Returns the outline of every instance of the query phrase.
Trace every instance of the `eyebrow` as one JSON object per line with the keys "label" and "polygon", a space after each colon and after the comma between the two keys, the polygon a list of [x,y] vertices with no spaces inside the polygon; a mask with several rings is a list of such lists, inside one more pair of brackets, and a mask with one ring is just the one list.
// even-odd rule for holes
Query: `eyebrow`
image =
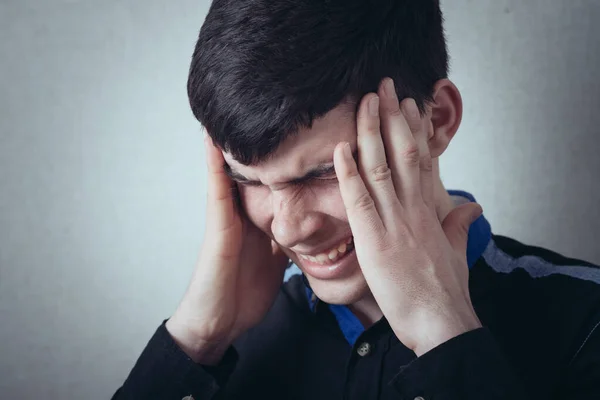
{"label": "eyebrow", "polygon": [[[301,184],[317,178],[321,178],[335,174],[335,169],[333,163],[328,163],[324,164],[321,164],[310,170],[302,176],[294,178],[285,183],[294,184]],[[231,168],[226,162],[223,167],[225,172],[232,180],[249,185],[262,185],[262,181],[252,180]]]}
{"label": "eyebrow", "polygon": [[[284,183],[293,184],[303,184],[313,179],[327,177],[335,174],[335,168],[332,160],[332,162],[320,164],[310,170],[302,176],[293,178],[289,181]],[[224,172],[233,180],[237,182],[249,185],[262,185],[262,182],[257,180],[251,180],[231,167],[230,165],[225,162],[223,166]],[[358,154],[357,150],[352,153],[356,163],[358,159]]]}

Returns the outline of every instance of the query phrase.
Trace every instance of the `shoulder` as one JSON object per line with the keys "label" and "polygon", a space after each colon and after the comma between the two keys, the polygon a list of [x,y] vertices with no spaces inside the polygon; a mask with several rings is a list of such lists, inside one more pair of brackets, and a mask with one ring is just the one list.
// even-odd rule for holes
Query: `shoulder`
{"label": "shoulder", "polygon": [[572,258],[542,247],[528,245],[508,237],[492,234],[492,238],[483,254],[471,270],[470,287],[474,307],[483,324],[488,325],[505,346],[515,348],[522,354],[528,353],[541,362],[567,364],[591,335],[597,330],[600,322],[600,266],[580,259]]}
{"label": "shoulder", "polygon": [[[523,291],[522,295],[534,297],[549,295],[554,299],[562,298],[562,305],[566,301],[583,301],[587,303],[592,303],[593,299],[575,295],[582,291],[592,295],[600,295],[600,266],[584,260],[568,257],[554,251],[541,247],[528,245],[506,236],[493,235],[487,247],[473,269],[473,274],[477,277],[481,276],[493,280],[495,284],[508,285],[513,293]],[[565,300],[565,295],[571,291],[574,297]]]}
{"label": "shoulder", "polygon": [[[559,253],[542,247],[529,245],[508,237],[500,235],[492,235],[492,241],[486,250],[483,255],[486,261],[494,263],[496,268],[502,268],[505,272],[508,267],[516,268],[522,267],[531,272],[549,273],[553,272],[566,273],[577,270],[568,268],[569,267],[586,267],[580,270],[583,274],[574,274],[583,279],[589,278],[597,283],[600,283],[600,266],[580,259],[567,257]],[[538,262],[531,262],[533,257]]]}

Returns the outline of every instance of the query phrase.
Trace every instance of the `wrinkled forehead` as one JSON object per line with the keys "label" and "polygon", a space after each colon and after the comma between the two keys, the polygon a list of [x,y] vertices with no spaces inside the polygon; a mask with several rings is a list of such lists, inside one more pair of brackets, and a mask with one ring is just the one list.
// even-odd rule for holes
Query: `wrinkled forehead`
{"label": "wrinkled forehead", "polygon": [[236,161],[231,154],[224,152],[224,159],[232,170],[252,180],[259,180],[266,184],[287,182],[322,164],[333,163],[333,152],[338,142],[347,141],[353,146],[356,140],[356,116],[354,107],[344,104],[333,109],[323,117],[315,120],[310,128],[300,129],[298,133],[287,138],[270,158],[256,165],[247,166]]}

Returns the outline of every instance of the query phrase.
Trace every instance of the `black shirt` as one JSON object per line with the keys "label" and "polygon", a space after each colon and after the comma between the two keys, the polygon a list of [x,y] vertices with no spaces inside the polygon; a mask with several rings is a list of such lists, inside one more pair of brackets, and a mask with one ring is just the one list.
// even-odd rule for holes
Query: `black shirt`
{"label": "black shirt", "polygon": [[329,307],[317,307],[315,312],[310,310],[306,297],[306,288],[300,276],[295,276],[282,286],[274,305],[261,323],[244,334],[227,353],[219,366],[208,368],[196,364],[179,349],[162,324],[149,342],[124,384],[114,396],[113,400],[142,399],[178,400],[190,395],[197,399],[402,399],[413,400],[420,397],[426,400],[505,399],[600,399],[600,269],[593,264],[565,257],[545,249],[526,245],[506,237],[492,235],[489,245],[470,270],[469,287],[474,308],[484,327],[460,335],[444,343],[418,358],[396,338],[384,318],[362,333],[352,347],[342,333]]}

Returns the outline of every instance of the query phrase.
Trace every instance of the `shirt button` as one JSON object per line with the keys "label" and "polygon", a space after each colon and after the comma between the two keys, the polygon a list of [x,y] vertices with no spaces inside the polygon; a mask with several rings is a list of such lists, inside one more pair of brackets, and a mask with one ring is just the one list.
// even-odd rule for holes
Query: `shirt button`
{"label": "shirt button", "polygon": [[357,350],[358,356],[359,354],[362,358],[363,357],[369,354],[371,350],[371,346],[369,343],[365,342],[364,342],[360,344]]}

